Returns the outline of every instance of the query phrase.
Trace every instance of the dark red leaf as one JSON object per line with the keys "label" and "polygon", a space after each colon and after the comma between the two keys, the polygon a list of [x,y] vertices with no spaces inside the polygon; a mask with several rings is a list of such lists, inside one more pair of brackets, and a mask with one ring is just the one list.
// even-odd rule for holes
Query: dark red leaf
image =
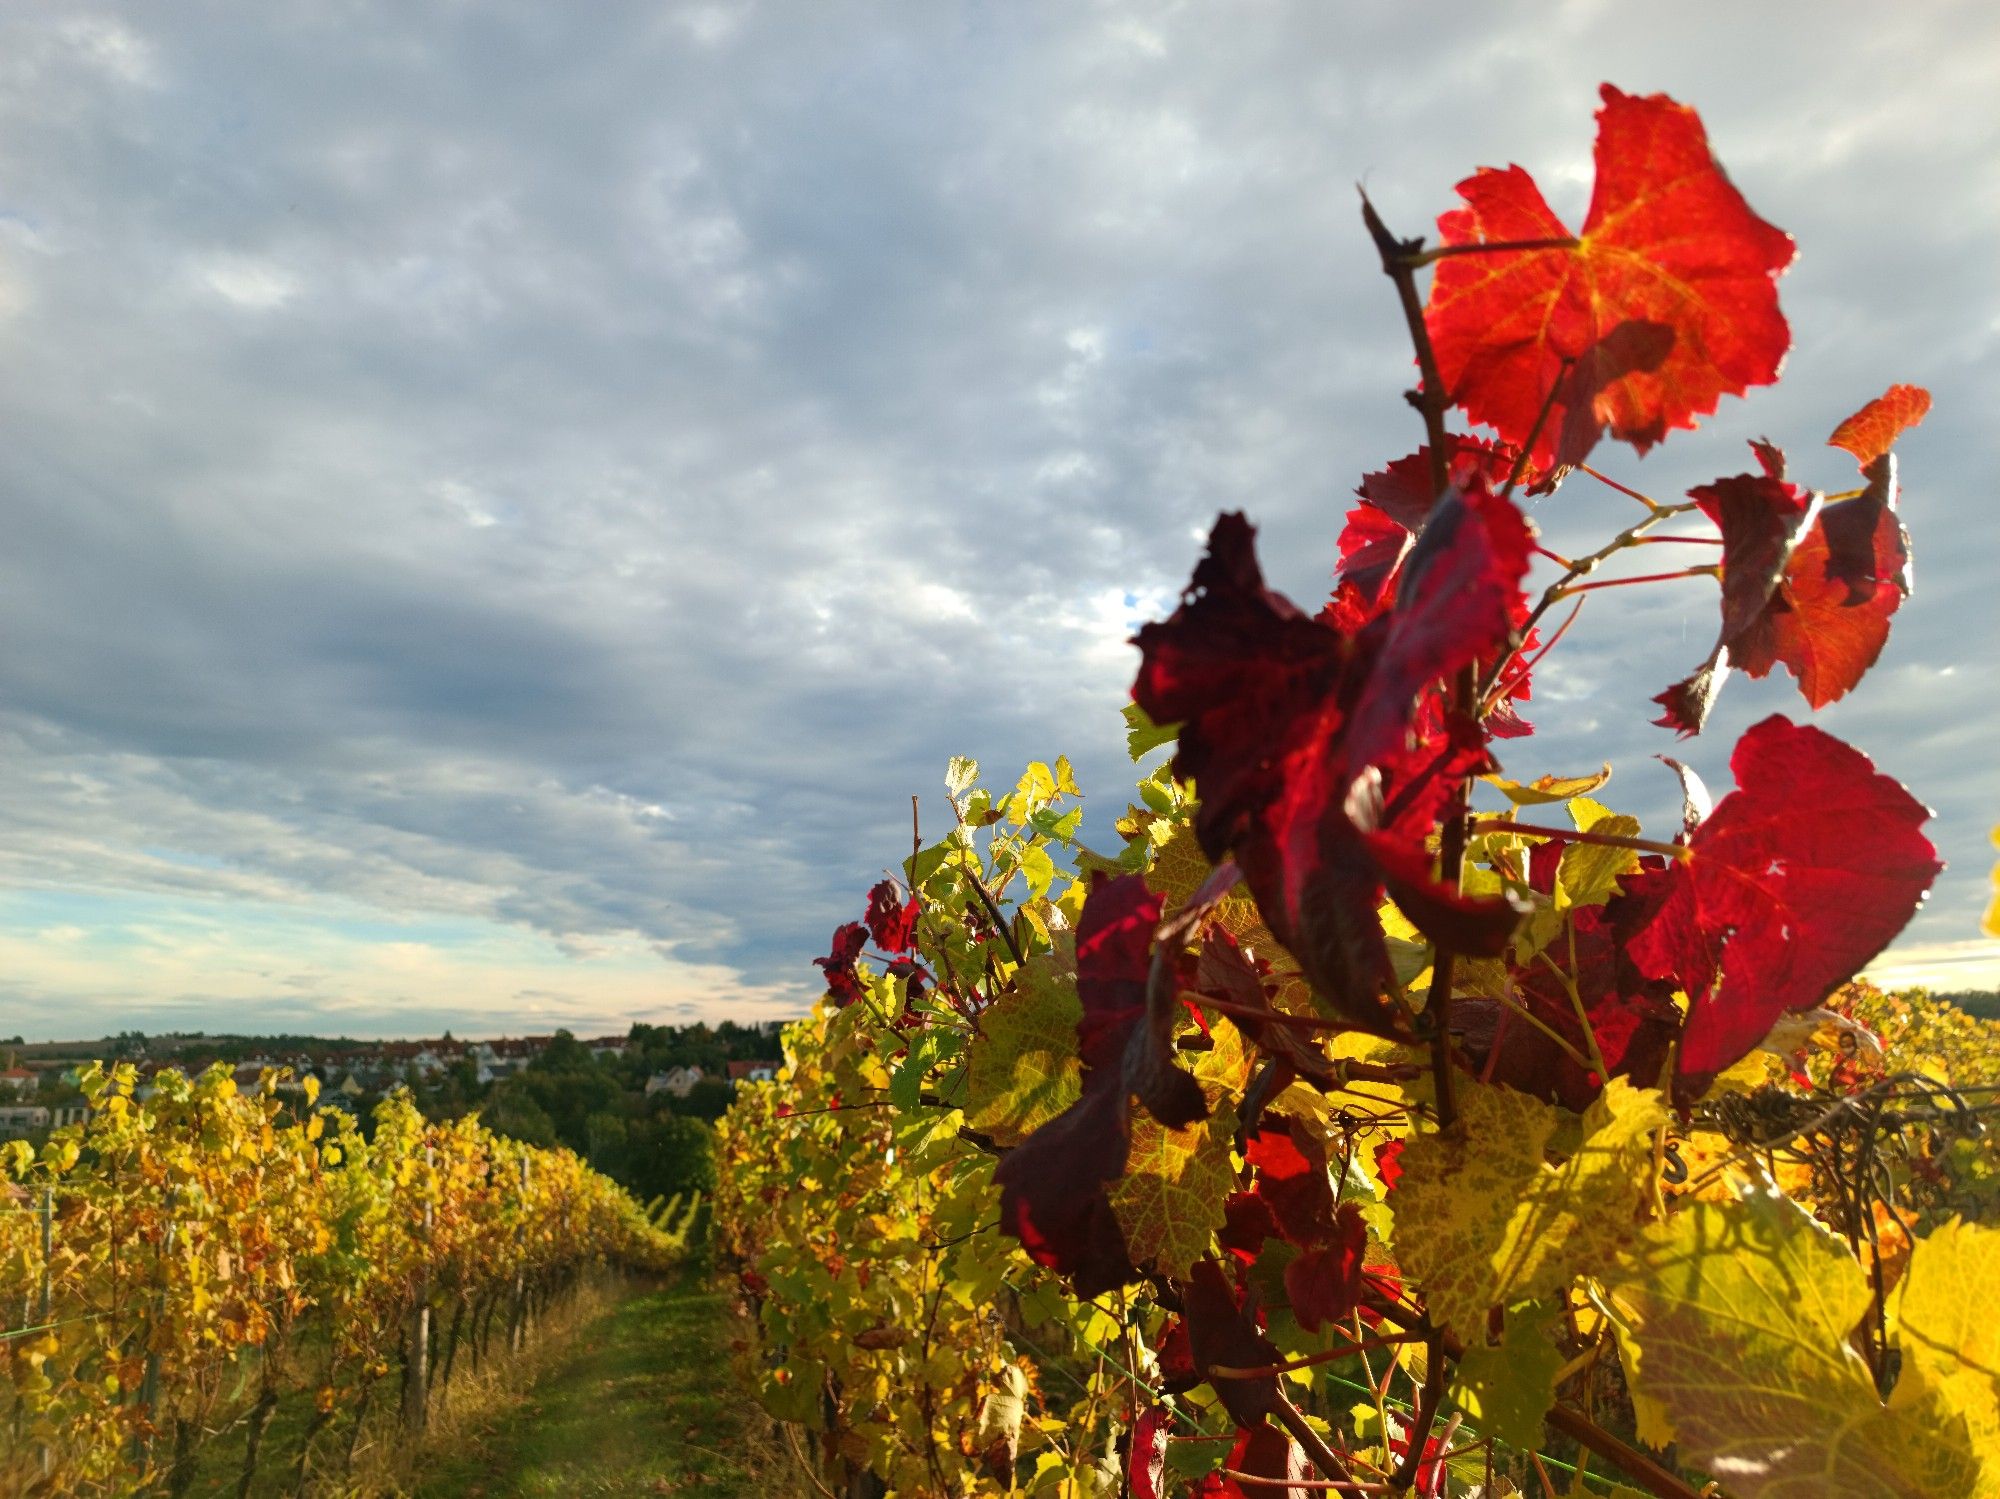
{"label": "dark red leaf", "polygon": [[1265,1423],[1260,1423],[1241,1432],[1228,1461],[1230,1470],[1274,1482],[1244,1485],[1231,1482],[1229,1487],[1246,1496],[1254,1495],[1258,1499],[1319,1499],[1315,1490],[1293,1485],[1317,1478],[1302,1448],[1283,1430]]}
{"label": "dark red leaf", "polygon": [[[1278,1351],[1243,1309],[1218,1260],[1204,1259],[1195,1263],[1185,1290],[1186,1314],[1192,1360],[1198,1376],[1206,1380],[1216,1366],[1241,1369],[1262,1368],[1281,1362]],[[1213,1377],[1212,1383],[1223,1406],[1239,1426],[1256,1426],[1280,1407],[1277,1375],[1254,1378]]]}
{"label": "dark red leaf", "polygon": [[840,1008],[859,1000],[863,992],[854,965],[867,940],[867,931],[860,922],[848,922],[835,929],[828,956],[814,960],[815,965],[822,968],[829,993]]}
{"label": "dark red leaf", "polygon": [[1377,913],[1383,889],[1382,844],[1366,834],[1395,834],[1415,853],[1458,778],[1486,760],[1477,735],[1440,721],[1427,674],[1448,673],[1507,640],[1526,562],[1527,529],[1512,506],[1478,489],[1443,501],[1407,562],[1395,610],[1354,637],[1309,616],[1263,584],[1248,525],[1239,514],[1222,516],[1182,605],[1166,623],[1145,626],[1137,639],[1144,656],[1133,696],[1154,721],[1180,723],[1175,773],[1200,785],[1196,835],[1212,861],[1234,854],[1266,920],[1316,986],[1352,1024],[1382,1034],[1399,1034],[1402,1018],[1386,995],[1393,976]]}
{"label": "dark red leaf", "polygon": [[[1622,895],[1607,906],[1578,908],[1571,919],[1575,942],[1559,941],[1531,962],[1509,968],[1514,1002],[1531,1020],[1493,1001],[1468,998],[1454,1002],[1452,1013],[1470,1069],[1489,1080],[1581,1112],[1598,1096],[1610,1076],[1626,1076],[1642,1087],[1655,1086],[1680,1027],[1680,1016],[1672,1001],[1673,983],[1646,978],[1624,952],[1633,922],[1649,919],[1657,903]],[[1587,1035],[1564,978],[1574,982],[1589,1028]],[[1606,1067],[1601,1075],[1590,1060],[1592,1040]]]}
{"label": "dark red leaf", "polygon": [[1144,1016],[1153,937],[1162,915],[1163,899],[1137,875],[1100,880],[1092,887],[1079,920],[1076,939],[1077,987],[1083,1013],[1077,1025],[1080,1053],[1087,1068],[1120,1067],[1130,1028]]}
{"label": "dark red leaf", "polygon": [[1266,1238],[1282,1236],[1282,1231],[1268,1200],[1258,1192],[1232,1192],[1225,1200],[1225,1222],[1217,1237],[1220,1245],[1247,1263],[1256,1258]]}
{"label": "dark red leaf", "polygon": [[1440,501],[1405,564],[1387,634],[1370,667],[1349,734],[1346,757],[1356,767],[1385,762],[1402,744],[1422,689],[1490,653],[1506,641],[1522,609],[1521,582],[1528,568],[1533,538],[1518,509],[1476,480],[1471,488],[1451,491]]}
{"label": "dark red leaf", "polygon": [[1072,1276],[1081,1295],[1093,1296],[1137,1277],[1122,1230],[1110,1206],[1105,1188],[1123,1176],[1131,1144],[1126,1052],[1146,1015],[1146,989],[1153,937],[1163,902],[1137,875],[1098,881],[1087,899],[1077,927],[1078,992],[1082,1010],[1076,1029],[1085,1070],[1081,1098],[1003,1157],[994,1175],[1001,1188],[1001,1224],[1036,1261]]}
{"label": "dark red leaf", "polygon": [[1339,1207],[1323,1246],[1307,1250],[1285,1267],[1284,1280],[1290,1306],[1302,1326],[1309,1332],[1344,1321],[1361,1300],[1367,1231],[1358,1208],[1350,1202]]}
{"label": "dark red leaf", "polygon": [[1706,661],[1688,678],[1655,698],[1667,711],[1657,722],[1685,736],[1700,732],[1730,667],[1749,641],[1760,638],[1764,617],[1802,535],[1818,511],[1817,498],[1808,491],[1768,475],[1739,474],[1690,491],[1690,496],[1722,532],[1722,622],[1717,641]]}
{"label": "dark red leaf", "polygon": [[1930,394],[1919,386],[1897,385],[1839,424],[1828,443],[1854,454],[1866,482],[1862,495],[1828,507],[1822,523],[1827,545],[1826,578],[1845,586],[1848,605],[1860,605],[1873,599],[1884,584],[1892,584],[1903,595],[1910,593],[1906,542],[1893,570],[1884,570],[1885,556],[1877,540],[1884,514],[1895,510],[1898,492],[1894,443],[1905,430],[1920,423],[1930,408]]}
{"label": "dark red leaf", "polygon": [[885,879],[871,889],[866,919],[868,929],[877,948],[886,953],[902,953],[908,951],[913,943],[920,906],[914,896],[906,903],[902,901],[900,889],[894,881]]}
{"label": "dark red leaf", "polygon": [[1036,1262],[1070,1275],[1080,1296],[1094,1296],[1138,1278],[1123,1231],[1109,1203],[1105,1188],[1123,1177],[1129,1153],[1129,1115],[1124,1091],[1115,1069],[1102,1069],[1087,1084],[1083,1097],[1004,1156],[994,1172],[1001,1191],[1001,1225]]}
{"label": "dark red leaf", "polygon": [[[1606,85],[1598,118],[1595,188],[1577,248],[1460,255],[1438,262],[1425,317],[1444,383],[1457,405],[1512,444],[1525,443],[1551,390],[1561,388],[1532,458],[1541,469],[1580,462],[1605,430],[1642,450],[1715,409],[1720,397],[1775,380],[1790,338],[1774,285],[1795,254],[1791,238],[1756,216],[1717,165],[1697,115],[1664,95],[1633,97]],[[1568,235],[1524,170],[1484,170],[1458,185],[1467,206],[1440,218],[1439,236],[1446,245],[1555,238]]]}
{"label": "dark red leaf", "polygon": [[1821,731],[1774,716],[1748,730],[1731,758],[1738,785],[1689,838],[1690,856],[1659,877],[1660,910],[1630,942],[1630,956],[1646,977],[1675,980],[1691,997],[1677,1062],[1681,1096],[1698,1096],[1714,1076],[1754,1048],[1784,1011],[1812,1007],[1871,960],[1903,929],[1942,866],[1921,828],[1930,813],[1899,784],[1877,772],[1864,755]]}
{"label": "dark red leaf", "polygon": [[1161,1374],[1163,1393],[1180,1394],[1201,1381],[1194,1366],[1186,1319],[1176,1315],[1163,1326],[1154,1344],[1154,1350]]}
{"label": "dark red leaf", "polygon": [[1133,697],[1154,721],[1180,723],[1175,773],[1200,785],[1197,836],[1211,861],[1234,853],[1267,921],[1321,991],[1355,1023],[1393,1035],[1401,1020],[1384,993],[1392,974],[1375,910],[1381,885],[1343,806],[1350,786],[1340,747],[1348,716],[1341,700],[1360,686],[1356,643],[1265,587],[1254,553],[1251,528],[1239,513],[1220,517],[1182,605],[1167,622],[1145,626],[1136,639],[1144,655]]}

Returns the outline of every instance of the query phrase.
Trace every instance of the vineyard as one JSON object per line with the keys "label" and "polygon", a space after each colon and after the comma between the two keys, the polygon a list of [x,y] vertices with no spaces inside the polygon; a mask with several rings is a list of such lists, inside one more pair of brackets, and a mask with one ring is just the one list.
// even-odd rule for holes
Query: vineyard
{"label": "vineyard", "polygon": [[[1604,88],[1590,214],[1573,234],[1519,166],[1466,178],[1432,245],[1395,235],[1364,199],[1363,221],[1409,326],[1425,445],[1365,477],[1333,543],[1334,591],[1315,612],[1267,587],[1246,517],[1220,515],[1176,613],[1139,631],[1129,744],[1143,775],[1111,849],[1087,847],[1073,767],[1036,762],[1010,790],[953,761],[948,823],[927,842],[916,803],[907,857],[820,959],[827,996],[787,1037],[787,1071],[741,1097],[721,1129],[717,1229],[758,1327],[745,1373],[828,1493],[912,1495],[1616,1495],[1945,1499],[2000,1494],[2000,1158],[1992,1143],[2000,1027],[1851,981],[1906,925],[1940,869],[1921,803],[1850,744],[1776,714],[1742,734],[1720,798],[1677,760],[1682,815],[1652,835],[1602,795],[1612,773],[1505,774],[1530,732],[1534,678],[1601,588],[1720,588],[1708,654],[1657,696],[1662,729],[1699,735],[1727,684],[1788,672],[1810,710],[1845,696],[1874,664],[1912,582],[1893,445],[1928,412],[1928,393],[1902,384],[1833,423],[1829,490],[1806,487],[1778,442],[1755,442],[1749,466],[1667,501],[1608,471],[1607,438],[1644,451],[1778,373],[1790,340],[1776,288],[1795,251],[1724,176],[1691,109]],[[1568,557],[1541,545],[1523,507],[1545,497],[1618,512],[1599,551]],[[1691,565],[1618,572],[1660,546]],[[1454,409],[1492,437],[1451,433]]]}
{"label": "vineyard", "polygon": [[[123,1065],[83,1077],[94,1116],[56,1132],[39,1152],[18,1141],[0,1149],[0,1491],[9,1494],[189,1494],[200,1479],[214,1492],[336,1492],[348,1481],[363,1434],[414,1435],[466,1371],[531,1337],[538,1321],[588,1278],[608,1268],[662,1271],[677,1261],[698,1205],[665,1204],[651,1214],[568,1152],[526,1148],[467,1120],[428,1123],[402,1095],[383,1102],[366,1132],[352,1115],[318,1105],[315,1084],[281,1093],[278,1073],[246,1092],[221,1065],[192,1079],[168,1070],[141,1101],[134,1068]],[[284,1403],[304,1408],[288,1450],[266,1441]],[[216,1474],[211,1452],[232,1436],[229,1473]]]}

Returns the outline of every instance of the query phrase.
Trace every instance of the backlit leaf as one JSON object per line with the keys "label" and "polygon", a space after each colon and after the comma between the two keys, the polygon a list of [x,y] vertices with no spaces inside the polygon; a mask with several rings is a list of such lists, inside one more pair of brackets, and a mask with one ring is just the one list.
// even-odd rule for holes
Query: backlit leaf
{"label": "backlit leaf", "polygon": [[[1467,414],[1515,445],[1526,442],[1552,389],[1558,396],[1532,456],[1538,468],[1579,463],[1605,431],[1643,450],[1716,408],[1720,396],[1775,381],[1790,339],[1774,284],[1796,253],[1791,238],[1755,215],[1716,163],[1696,113],[1664,95],[1632,96],[1605,85],[1595,153],[1597,185],[1576,248],[1459,255],[1438,262],[1425,315],[1444,384]],[[1439,236],[1444,245],[1567,237],[1526,171],[1484,169],[1458,185],[1466,204],[1439,219]]]}
{"label": "backlit leaf", "polygon": [[1465,1342],[1483,1341],[1487,1309],[1550,1295],[1616,1254],[1636,1233],[1635,1212],[1648,1193],[1653,1131],[1667,1119],[1657,1093],[1638,1091],[1619,1078],[1584,1117],[1582,1141],[1564,1162],[1552,1166],[1546,1159],[1563,1118],[1560,1111],[1516,1090],[1460,1082],[1460,1117],[1449,1130],[1416,1134],[1405,1143],[1400,1159],[1401,1178],[1391,1195],[1397,1262],[1421,1284],[1433,1317],[1457,1330]]}
{"label": "backlit leaf", "polygon": [[[1082,1064],[1077,1050],[1076,1027],[1082,1013],[1075,986],[1074,959],[1059,948],[1058,952],[1033,956],[1016,971],[1010,988],[979,1017],[984,1039],[970,1050],[963,1107],[967,1125],[1004,1147],[1015,1145],[1074,1103],[1081,1092]],[[1057,934],[1067,948],[1069,934]]]}
{"label": "backlit leaf", "polygon": [[1689,838],[1690,857],[1664,871],[1659,912],[1629,945],[1631,956],[1648,978],[1672,978],[1691,998],[1677,1064],[1681,1090],[1697,1096],[1715,1074],[1754,1048],[1784,1011],[1811,1007],[1873,959],[1904,927],[1942,866],[1921,827],[1931,814],[1900,785],[1875,771],[1866,757],[1828,734],[1775,716],[1747,730],[1731,758],[1739,786]]}
{"label": "backlit leaf", "polygon": [[1651,1228],[1607,1289],[1636,1402],[1666,1415],[1683,1459],[1715,1476],[1739,1499],[1958,1499],[1979,1493],[1981,1480],[1963,1416],[1946,1408],[1934,1389],[1918,1388],[1883,1405],[1864,1361],[1847,1340],[1870,1302],[1866,1274],[1847,1249],[1786,1198],[1766,1190],[1732,1203],[1685,1203],[1668,1223]]}
{"label": "backlit leaf", "polygon": [[1890,1398],[1891,1407],[1923,1409],[1930,1394],[1965,1422],[1969,1441],[1981,1464],[1979,1499],[2000,1494],[2000,1320],[1994,1316],[1993,1298],[2000,1289],[2000,1230],[1952,1220],[1915,1245],[1897,1297],[1896,1342],[1902,1353],[1902,1375]]}

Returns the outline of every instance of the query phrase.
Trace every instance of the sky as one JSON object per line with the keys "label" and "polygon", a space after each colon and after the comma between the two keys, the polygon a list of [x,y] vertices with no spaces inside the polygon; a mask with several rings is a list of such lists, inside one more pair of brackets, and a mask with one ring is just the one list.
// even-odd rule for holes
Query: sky
{"label": "sky", "polygon": [[[909,794],[941,818],[946,758],[968,753],[1009,784],[1029,758],[1072,757],[1101,831],[1131,788],[1121,732],[1136,626],[1171,609],[1218,510],[1248,511],[1275,585],[1316,606],[1358,476],[1416,447],[1405,330],[1357,219],[1358,182],[1400,233],[1423,233],[1473,167],[1521,162],[1572,224],[1582,217],[1599,81],[1694,104],[1738,187],[1802,248],[1780,291],[1795,337],[1786,377],[1647,455],[1602,449],[1611,472],[1662,497],[1747,466],[1744,439],[1768,433],[1821,488],[1854,482],[1824,435],[1892,381],[1928,385],[1937,407],[1899,447],[1918,588],[1857,695],[1812,717],[1914,788],[1951,867],[1881,972],[1950,989],[2000,984],[2000,945],[1980,937],[2000,796],[1992,417],[2000,399],[2000,11],[1989,4],[1225,3],[320,1],[0,7],[0,1035],[75,1036],[129,1028],[468,1035],[801,1013],[828,933],[907,849]],[[1717,619],[1710,585],[1602,592],[1537,680],[1536,737],[1504,746],[1510,775],[1619,766],[1604,798],[1670,832],[1679,791],[1654,754],[1681,753],[1722,793],[1734,737],[1770,712],[1810,716],[1788,679],[1731,682],[1706,734],[1677,750],[1647,700],[1705,655]],[[1627,522],[1630,501],[1575,479],[1531,510],[1551,547],[1585,549]]]}

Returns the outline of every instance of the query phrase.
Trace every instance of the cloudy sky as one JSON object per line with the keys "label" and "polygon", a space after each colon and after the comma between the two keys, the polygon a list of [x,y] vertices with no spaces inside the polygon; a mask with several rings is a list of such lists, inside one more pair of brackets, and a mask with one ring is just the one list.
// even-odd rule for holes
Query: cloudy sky
{"label": "cloudy sky", "polygon": [[[1950,871],[1896,953],[1896,976],[1986,986],[2000,966],[1978,932],[1999,805],[1992,415],[2000,406],[2000,9],[1964,4],[1072,3],[325,0],[277,6],[178,2],[6,6],[0,36],[0,1035],[178,1028],[470,1033],[798,1011],[825,935],[905,846],[909,793],[941,807],[945,757],[968,752],[1008,779],[1026,758],[1071,755],[1102,827],[1130,784],[1117,715],[1134,666],[1130,629],[1171,605],[1219,508],[1249,511],[1278,584],[1316,603],[1354,480],[1415,446],[1403,328],[1356,220],[1357,180],[1401,231],[1421,232],[1472,166],[1520,161],[1573,223],[1585,204],[1598,81],[1692,102],[1749,201],[1802,245],[1782,295],[1796,334],[1787,380],[1616,473],[1663,496],[1744,465],[1743,438],[1769,432],[1822,487],[1853,482],[1825,433],[1892,380],[1929,385],[1938,408],[1901,449],[1919,587],[1861,693],[1819,716],[1934,805]],[[1542,734],[1508,750],[1514,774],[1621,764],[1607,798],[1665,823],[1674,794],[1647,699],[1704,655],[1715,629],[1712,587],[1600,594],[1538,687]],[[1734,683],[1691,758],[1722,791],[1729,744],[1756,717],[1806,708],[1786,680]],[[1576,480],[1533,512],[1558,550],[1624,525],[1629,501]]]}

